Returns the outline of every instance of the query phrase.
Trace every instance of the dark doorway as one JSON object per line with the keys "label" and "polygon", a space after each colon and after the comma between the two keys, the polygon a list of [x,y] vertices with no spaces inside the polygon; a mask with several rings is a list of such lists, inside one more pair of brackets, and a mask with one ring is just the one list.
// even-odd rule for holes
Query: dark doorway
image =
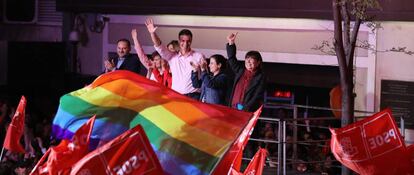
{"label": "dark doorway", "polygon": [[337,66],[327,66],[311,65],[293,64],[271,63],[265,63],[263,68],[267,76],[267,95],[270,96],[274,95],[274,92],[278,90],[286,92],[286,91],[290,91],[294,96],[294,103],[297,104],[309,105],[314,106],[329,107],[329,93],[331,89],[335,86],[339,84],[339,70]]}
{"label": "dark doorway", "polygon": [[21,95],[25,95],[27,99],[27,110],[36,111],[50,117],[50,114],[56,111],[60,96],[64,94],[65,90],[65,49],[66,51],[65,44],[60,42],[8,42],[8,59],[7,88],[7,97],[17,102],[11,104],[16,104]]}
{"label": "dark doorway", "polygon": [[23,94],[45,94],[56,93],[63,88],[64,83],[65,63],[65,43],[49,42],[9,42],[8,47],[8,86],[13,89],[16,93]]}

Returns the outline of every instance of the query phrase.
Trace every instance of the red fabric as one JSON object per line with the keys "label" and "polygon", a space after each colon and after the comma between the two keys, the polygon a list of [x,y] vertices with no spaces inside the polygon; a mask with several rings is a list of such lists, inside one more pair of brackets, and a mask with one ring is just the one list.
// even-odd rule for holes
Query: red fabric
{"label": "red fabric", "polygon": [[242,148],[239,152],[234,162],[233,163],[233,168],[238,171],[240,171],[241,166],[242,162],[244,147],[245,147],[247,143],[246,141]]}
{"label": "red fabric", "polygon": [[229,175],[243,175],[243,173],[239,172],[240,171],[233,169],[235,168],[231,168],[231,171],[230,169]]}
{"label": "red fabric", "polygon": [[266,149],[262,148],[260,148],[256,153],[243,174],[246,175],[262,175],[263,171],[263,168],[265,164],[265,159],[267,155],[267,153]]}
{"label": "red fabric", "polygon": [[137,126],[127,131],[121,135],[87,155],[72,167],[71,174],[110,174],[135,174],[156,175],[160,175],[164,174],[162,168],[154,151],[153,151],[148,139],[145,134],[141,126],[137,124]]}
{"label": "red fabric", "polygon": [[243,103],[243,100],[245,92],[252,78],[255,73],[256,72],[251,72],[247,70],[245,70],[243,74],[240,78],[236,85],[236,86],[233,93],[232,103],[232,107],[236,107],[238,103]]}
{"label": "red fabric", "polygon": [[411,161],[413,168],[414,166],[414,145],[409,145],[407,148],[407,155],[411,156],[409,157]]}
{"label": "red fabric", "polygon": [[[33,175],[38,174],[69,174],[71,167],[78,161],[88,153],[88,149],[90,137],[93,127],[95,119],[95,116],[91,118],[83,125],[77,130],[71,140],[72,141],[66,140],[62,140],[58,146],[50,148],[46,154],[42,158],[38,163],[32,172]],[[48,157],[47,161],[44,161],[45,157]]]}
{"label": "red fabric", "polygon": [[46,152],[33,168],[30,174],[31,175],[45,175],[49,174],[47,169],[47,165],[46,163],[47,159],[49,156],[51,149],[50,147]]}
{"label": "red fabric", "polygon": [[171,88],[172,84],[172,74],[170,72],[169,68],[167,68],[164,70],[162,76],[160,73],[158,69],[156,68],[155,67],[152,71],[152,74],[153,72],[155,78],[157,81],[157,82],[161,83],[165,86]]}
{"label": "red fabric", "polygon": [[414,174],[414,170],[407,149],[401,136],[398,128],[391,114],[391,109],[387,109],[372,116],[339,129],[331,129],[332,136],[331,141],[331,150],[337,160],[347,167],[362,175],[369,175],[373,174],[378,175],[401,174]]}
{"label": "red fabric", "polygon": [[13,118],[11,122],[8,127],[6,135],[3,146],[6,149],[10,151],[15,152],[25,153],[25,149],[23,147],[20,143],[20,139],[24,132],[25,111],[26,103],[26,97],[22,96]]}
{"label": "red fabric", "polygon": [[235,170],[240,171],[241,158],[243,151],[243,150],[247,143],[257,121],[260,115],[262,108],[261,106],[255,113],[241,133],[238,138],[229,149],[217,166],[212,174],[215,175],[221,175],[230,173]]}

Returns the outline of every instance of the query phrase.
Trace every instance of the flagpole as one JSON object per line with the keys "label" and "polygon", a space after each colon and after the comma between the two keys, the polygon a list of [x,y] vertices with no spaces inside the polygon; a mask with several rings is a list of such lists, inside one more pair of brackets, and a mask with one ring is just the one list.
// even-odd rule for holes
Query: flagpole
{"label": "flagpole", "polygon": [[0,163],[2,160],[4,151],[4,147],[3,145],[0,157]]}

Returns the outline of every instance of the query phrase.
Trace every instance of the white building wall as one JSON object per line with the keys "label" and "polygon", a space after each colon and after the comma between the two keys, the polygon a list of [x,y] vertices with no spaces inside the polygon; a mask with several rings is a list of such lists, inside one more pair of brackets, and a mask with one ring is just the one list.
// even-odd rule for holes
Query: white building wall
{"label": "white building wall", "polygon": [[[381,84],[381,80],[391,80],[410,81],[414,82],[414,56],[400,53],[390,52],[377,52],[377,62],[376,67],[377,71],[376,78],[376,85],[375,102],[376,110],[378,111],[380,107]],[[389,49],[393,47],[407,47],[407,51],[408,50],[414,51],[414,22],[382,22],[383,29],[378,30],[377,40],[377,44],[378,50],[384,50]],[[414,130],[405,130],[407,144],[408,143],[410,144],[414,143]]]}

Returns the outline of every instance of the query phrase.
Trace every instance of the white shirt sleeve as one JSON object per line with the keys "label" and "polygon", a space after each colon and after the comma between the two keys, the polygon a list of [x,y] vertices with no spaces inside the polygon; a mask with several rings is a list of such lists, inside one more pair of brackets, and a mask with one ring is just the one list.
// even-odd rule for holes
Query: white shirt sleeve
{"label": "white shirt sleeve", "polygon": [[157,51],[164,60],[169,61],[171,60],[174,54],[173,52],[169,51],[167,47],[163,45],[156,46],[154,45],[155,50]]}

